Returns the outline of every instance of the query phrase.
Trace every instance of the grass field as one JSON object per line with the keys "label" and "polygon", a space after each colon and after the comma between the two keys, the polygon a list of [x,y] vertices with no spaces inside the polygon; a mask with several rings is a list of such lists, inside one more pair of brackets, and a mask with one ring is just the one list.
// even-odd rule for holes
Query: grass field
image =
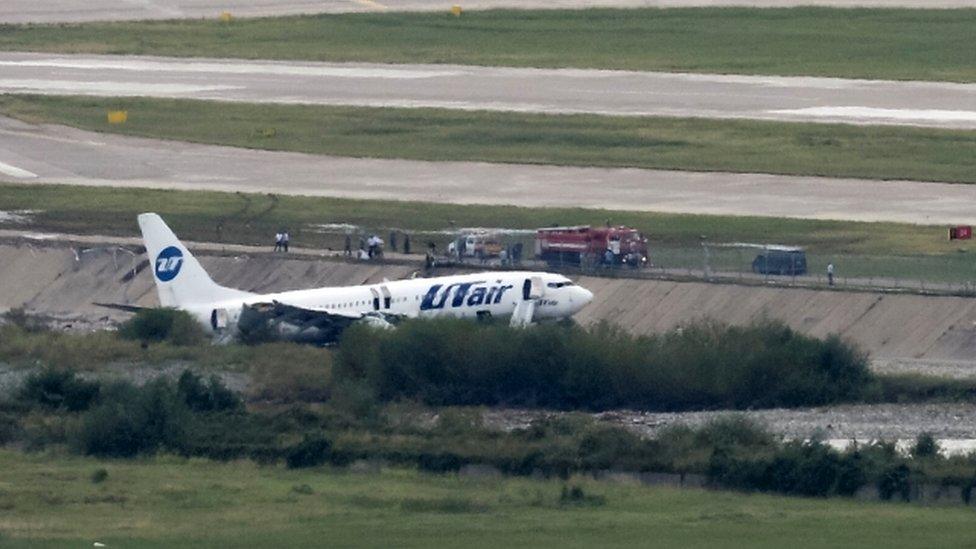
{"label": "grass field", "polygon": [[[695,119],[614,117],[590,115],[540,115],[424,109],[391,109],[288,105],[218,104],[210,101],[24,96],[0,96],[0,113],[35,122],[59,123],[96,131],[252,148],[358,157],[403,158],[438,161],[453,160],[595,166],[620,166],[681,170],[741,172],[976,183],[976,132],[913,128]],[[129,111],[129,121],[123,125],[108,125],[105,111],[120,108]]]}
{"label": "grass field", "polygon": [[[328,469],[298,471],[275,467],[259,467],[247,462],[222,463],[164,457],[135,461],[102,461],[47,453],[26,454],[5,450],[0,455],[4,475],[0,481],[0,544],[7,548],[89,546],[96,540],[111,547],[276,547],[319,545],[327,546],[424,547],[617,547],[643,545],[652,539],[660,547],[861,547],[868,545],[891,547],[971,547],[973,510],[964,508],[927,508],[897,504],[866,504],[843,500],[804,499],[620,485],[578,479],[572,482],[602,501],[560,504],[561,482],[520,479],[467,479],[396,470],[367,474]],[[92,483],[92,474],[103,467],[109,475],[102,483]]]}
{"label": "grass field", "polygon": [[971,46],[976,10],[905,10],[801,8],[791,9],[749,9],[737,8],[538,11],[506,10],[467,12],[456,18],[447,13],[447,3],[443,13],[358,14],[235,20],[229,23],[211,20],[5,26],[0,33],[0,49],[50,52],[131,54],[414,63],[449,63],[535,67],[581,67],[724,73],[832,76],[891,79],[976,81],[976,53]]}

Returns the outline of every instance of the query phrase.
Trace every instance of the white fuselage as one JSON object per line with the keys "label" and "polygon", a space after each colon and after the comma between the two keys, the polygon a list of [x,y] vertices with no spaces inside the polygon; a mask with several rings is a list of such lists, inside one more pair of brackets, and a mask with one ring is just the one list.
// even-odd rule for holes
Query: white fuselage
{"label": "white fuselage", "polygon": [[550,320],[570,317],[592,300],[592,293],[559,274],[536,272],[505,271],[392,281],[345,287],[331,287],[248,296],[210,303],[184,304],[179,307],[194,315],[202,325],[214,330],[215,311],[220,311],[227,325],[235,325],[244,305],[274,302],[310,310],[354,317],[377,312],[411,318],[432,318],[436,317],[475,318],[487,316],[498,318],[509,318],[523,299],[526,281],[534,279],[542,291],[542,296],[536,299],[533,320]]}

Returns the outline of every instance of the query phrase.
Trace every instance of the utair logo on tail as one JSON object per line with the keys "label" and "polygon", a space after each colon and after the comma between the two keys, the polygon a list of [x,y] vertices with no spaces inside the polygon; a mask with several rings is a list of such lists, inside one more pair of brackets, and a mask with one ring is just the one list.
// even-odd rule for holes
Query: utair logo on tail
{"label": "utair logo on tail", "polygon": [[179,273],[183,263],[183,255],[179,248],[172,246],[168,246],[157,255],[155,263],[155,273],[157,278],[161,281],[166,282],[175,278]]}

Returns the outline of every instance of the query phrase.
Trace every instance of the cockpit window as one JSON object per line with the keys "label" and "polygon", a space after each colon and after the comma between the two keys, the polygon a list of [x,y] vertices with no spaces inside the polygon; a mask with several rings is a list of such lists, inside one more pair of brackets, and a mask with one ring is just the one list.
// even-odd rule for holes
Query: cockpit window
{"label": "cockpit window", "polygon": [[547,287],[554,288],[559,288],[566,287],[574,285],[573,283],[569,281],[564,281],[566,282],[553,282],[547,283]]}

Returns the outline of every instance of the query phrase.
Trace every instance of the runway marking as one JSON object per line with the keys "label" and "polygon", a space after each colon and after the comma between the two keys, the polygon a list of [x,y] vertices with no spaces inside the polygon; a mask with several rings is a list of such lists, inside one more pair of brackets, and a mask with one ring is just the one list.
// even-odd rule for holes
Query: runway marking
{"label": "runway marking", "polygon": [[19,179],[29,179],[39,177],[35,173],[7,164],[0,162],[0,173]]}
{"label": "runway marking", "polygon": [[84,145],[101,147],[106,145],[105,142],[90,140],[81,140],[64,137],[49,135],[33,132],[27,132],[14,130],[0,129],[0,135],[7,135],[22,139],[36,139],[80,145]]}
{"label": "runway marking", "polygon": [[321,77],[417,79],[461,75],[463,71],[436,69],[409,69],[377,66],[355,67],[331,66],[308,64],[301,65],[297,64],[258,62],[224,62],[162,61],[139,59],[80,59],[54,58],[48,59],[13,61],[0,61],[0,66],[92,70],[114,70],[143,72],[179,72],[225,74],[258,74]]}
{"label": "runway marking", "polygon": [[976,111],[925,109],[889,109],[853,106],[846,107],[813,107],[796,109],[774,110],[768,112],[772,114],[806,116],[826,118],[843,118],[881,120],[895,120],[909,122],[976,122]]}
{"label": "runway marking", "polygon": [[20,93],[59,94],[65,92],[83,95],[138,95],[157,96],[242,89],[237,86],[190,85],[184,84],[96,81],[49,80],[43,79],[0,79],[0,90],[10,92]]}

